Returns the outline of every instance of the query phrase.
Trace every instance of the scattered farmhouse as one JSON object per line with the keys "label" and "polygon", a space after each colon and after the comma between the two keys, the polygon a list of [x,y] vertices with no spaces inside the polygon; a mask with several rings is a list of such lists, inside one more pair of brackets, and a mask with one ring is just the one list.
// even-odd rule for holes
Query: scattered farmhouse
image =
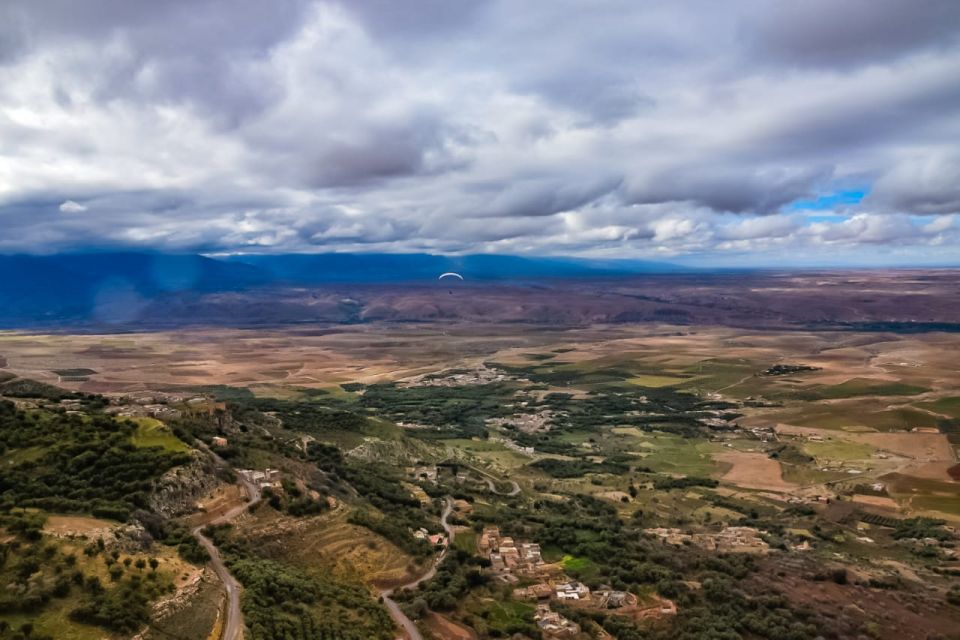
{"label": "scattered farmhouse", "polygon": [[407,470],[411,477],[419,481],[427,481],[436,484],[438,479],[438,468],[434,465],[425,465],[408,468]]}
{"label": "scattered farmhouse", "polygon": [[548,604],[540,604],[537,608],[534,619],[543,633],[543,637],[549,639],[574,637],[580,633],[580,626],[564,617],[558,613],[551,610]]}
{"label": "scattered farmhouse", "polygon": [[588,599],[590,595],[590,589],[585,585],[576,581],[569,581],[571,582],[561,583],[555,586],[556,597],[560,600],[572,600],[576,601]]}
{"label": "scattered farmhouse", "polygon": [[551,598],[554,593],[554,588],[549,584],[545,582],[541,582],[525,587],[514,589],[513,596],[515,599],[526,600],[545,600]]}
{"label": "scattered farmhouse", "polygon": [[638,600],[636,596],[628,592],[608,589],[600,589],[594,592],[594,599],[597,606],[602,609],[618,609],[627,606],[632,606],[636,605]]}
{"label": "scattered farmhouse", "polygon": [[242,469],[237,471],[243,478],[252,483],[261,489],[271,488],[276,489],[280,487],[280,470],[268,468],[262,471],[258,470]]}

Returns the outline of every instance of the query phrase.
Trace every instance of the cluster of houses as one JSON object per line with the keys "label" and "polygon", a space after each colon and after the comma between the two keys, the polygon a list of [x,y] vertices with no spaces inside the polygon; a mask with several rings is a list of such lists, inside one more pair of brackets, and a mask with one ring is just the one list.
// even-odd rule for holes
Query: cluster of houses
{"label": "cluster of houses", "polygon": [[[540,578],[558,571],[554,565],[548,565],[543,561],[539,544],[531,542],[516,543],[512,537],[502,535],[497,526],[484,527],[477,542],[478,551],[490,559],[492,569],[502,581],[509,583],[519,582],[519,576]],[[580,626],[552,610],[547,602],[542,602],[538,605],[535,620],[545,637],[550,639],[572,637],[580,633]],[[542,601],[556,597],[555,587],[549,583],[542,581],[529,587],[514,589],[514,597],[527,600]],[[582,586],[588,595],[589,588]]]}
{"label": "cluster of houses", "polygon": [[550,609],[549,604],[539,604],[534,615],[534,620],[542,632],[545,638],[558,638],[573,637],[579,634],[581,630],[579,625],[556,612]]}
{"label": "cluster of houses", "polygon": [[148,404],[144,405],[136,404],[126,405],[110,406],[105,409],[105,413],[123,418],[138,417],[150,417],[163,420],[177,419],[182,416],[182,411],[166,404]]}
{"label": "cluster of houses", "polygon": [[659,527],[645,530],[647,534],[657,537],[666,543],[678,546],[686,544],[692,544],[710,551],[752,553],[766,553],[769,549],[769,545],[763,539],[760,531],[752,527],[733,526],[725,527],[722,531],[714,533],[688,533],[680,529]]}
{"label": "cluster of houses", "polygon": [[516,378],[485,365],[480,365],[470,371],[461,371],[451,372],[446,375],[429,374],[412,379],[402,385],[408,387],[459,387],[471,385],[482,385],[516,379]]}
{"label": "cluster of houses", "polygon": [[[551,427],[554,416],[553,412],[545,409],[530,413],[520,413],[512,416],[499,418],[492,418],[487,420],[487,425],[495,427],[509,427],[521,432],[531,434],[549,431]],[[528,403],[524,402],[519,405],[524,408]]]}
{"label": "cluster of houses", "polygon": [[541,574],[545,565],[542,559],[539,543],[525,543],[517,544],[510,536],[501,536],[499,528],[494,526],[484,528],[477,543],[480,553],[488,555],[493,570],[508,582],[517,582],[516,576],[537,576]]}
{"label": "cluster of houses", "polygon": [[491,437],[490,441],[502,444],[507,448],[522,454],[531,455],[535,453],[534,447],[530,446],[524,446],[519,444],[514,441],[507,438],[497,437]]}
{"label": "cluster of houses", "polygon": [[110,406],[105,409],[106,413],[120,417],[151,417],[163,420],[175,419],[181,417],[185,410],[194,411],[205,409],[211,413],[217,410],[225,410],[225,403],[215,401],[205,396],[192,396],[180,394],[152,391],[136,392],[121,396],[114,396],[110,398]]}
{"label": "cluster of houses", "polygon": [[575,636],[581,631],[578,625],[551,610],[549,601],[554,600],[585,607],[605,609],[620,609],[627,615],[638,617],[648,617],[676,614],[676,607],[671,601],[656,597],[644,606],[640,606],[637,596],[624,591],[618,591],[605,586],[592,592],[590,587],[565,575],[560,565],[543,562],[539,544],[532,542],[517,542],[512,537],[502,535],[497,526],[484,527],[477,541],[478,551],[490,559],[492,570],[501,581],[508,583],[519,583],[523,579],[537,581],[513,589],[514,599],[537,602],[536,622],[546,638],[563,638]]}
{"label": "cluster of houses", "polygon": [[410,478],[417,482],[428,482],[432,484],[437,484],[441,468],[447,468],[453,475],[454,481],[460,485],[472,479],[469,471],[458,468],[454,465],[442,464],[437,465],[420,465],[406,468],[406,472]]}
{"label": "cluster of houses", "polygon": [[528,586],[514,589],[513,597],[517,599],[535,601],[539,600],[554,599],[562,601],[579,601],[588,602],[591,598],[591,589],[586,585],[574,580],[570,580],[561,575],[562,581],[554,580],[536,583]]}

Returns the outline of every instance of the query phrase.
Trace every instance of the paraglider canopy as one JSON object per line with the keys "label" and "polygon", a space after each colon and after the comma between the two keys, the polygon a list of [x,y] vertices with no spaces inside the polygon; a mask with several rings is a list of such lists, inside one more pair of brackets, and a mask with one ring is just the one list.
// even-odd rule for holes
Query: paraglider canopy
{"label": "paraglider canopy", "polygon": [[447,277],[454,277],[459,279],[462,281],[464,280],[463,276],[457,273],[453,272],[448,272],[441,274],[437,280],[441,280]]}

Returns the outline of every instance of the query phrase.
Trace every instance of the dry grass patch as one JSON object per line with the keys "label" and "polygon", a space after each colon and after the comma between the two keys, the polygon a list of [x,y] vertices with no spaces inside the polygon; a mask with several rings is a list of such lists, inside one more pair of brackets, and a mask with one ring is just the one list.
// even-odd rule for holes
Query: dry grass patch
{"label": "dry grass patch", "polygon": [[855,433],[847,435],[849,439],[916,460],[927,461],[955,461],[954,451],[946,435],[935,433],[922,433],[900,432],[898,433]]}
{"label": "dry grass patch", "polygon": [[899,511],[900,506],[893,498],[882,496],[867,495],[855,494],[852,499],[853,502],[866,505],[895,511]]}
{"label": "dry grass patch", "polygon": [[731,465],[730,469],[722,476],[721,481],[730,484],[746,488],[773,491],[788,492],[798,487],[784,480],[780,463],[776,460],[770,458],[765,453],[753,452],[725,451],[714,455],[714,459]]}

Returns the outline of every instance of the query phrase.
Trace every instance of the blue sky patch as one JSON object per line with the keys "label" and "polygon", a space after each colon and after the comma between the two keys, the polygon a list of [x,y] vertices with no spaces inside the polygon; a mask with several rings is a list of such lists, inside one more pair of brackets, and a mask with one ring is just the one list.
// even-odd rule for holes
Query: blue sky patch
{"label": "blue sky patch", "polygon": [[802,199],[796,200],[789,204],[784,208],[788,211],[819,210],[827,210],[855,205],[860,203],[865,197],[870,190],[864,188],[842,190],[818,196],[812,199]]}

